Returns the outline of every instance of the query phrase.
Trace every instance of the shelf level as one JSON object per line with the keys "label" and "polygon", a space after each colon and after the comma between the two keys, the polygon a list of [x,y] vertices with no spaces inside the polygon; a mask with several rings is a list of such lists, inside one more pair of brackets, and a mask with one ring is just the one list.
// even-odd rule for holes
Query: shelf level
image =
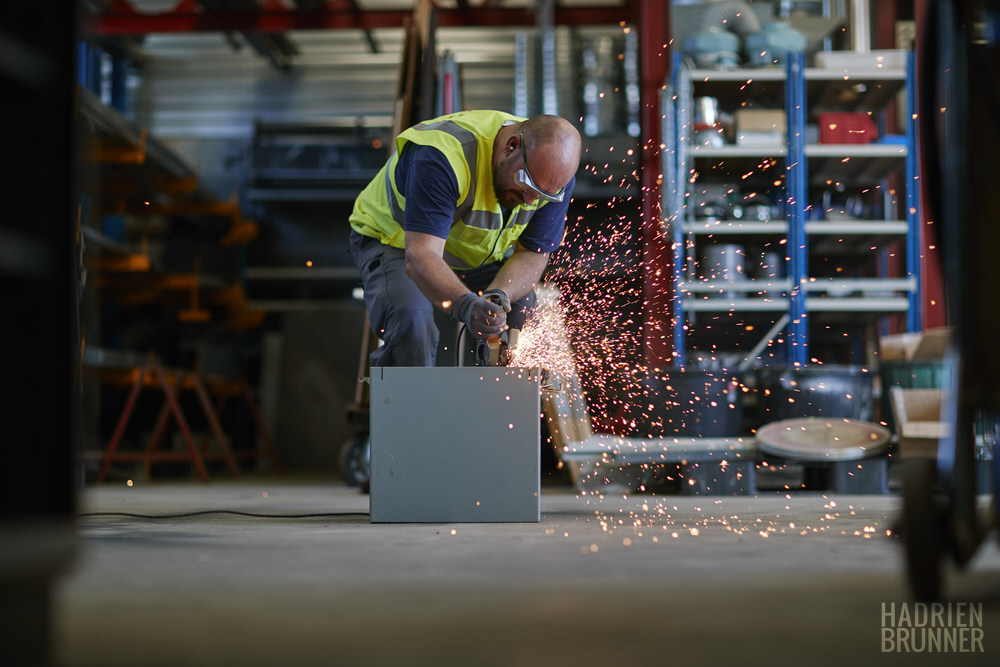
{"label": "shelf level", "polygon": [[806,144],[805,149],[805,157],[846,158],[905,158],[908,153],[907,145],[886,143],[856,144],[824,144]]}
{"label": "shelf level", "polygon": [[690,150],[692,157],[697,158],[784,158],[787,152],[785,144],[767,144],[753,145],[726,144],[722,146],[696,145],[691,146]]}
{"label": "shelf level", "polygon": [[773,220],[768,222],[756,221],[727,221],[712,221],[684,223],[681,229],[686,233],[705,235],[782,235],[787,234],[788,226],[786,221],[780,220]]}
{"label": "shelf level", "polygon": [[889,221],[867,220],[861,220],[841,221],[833,220],[831,221],[811,221],[805,223],[806,233],[810,235],[868,235],[872,234],[885,235],[906,235],[908,231],[908,223],[904,221],[893,220]]}

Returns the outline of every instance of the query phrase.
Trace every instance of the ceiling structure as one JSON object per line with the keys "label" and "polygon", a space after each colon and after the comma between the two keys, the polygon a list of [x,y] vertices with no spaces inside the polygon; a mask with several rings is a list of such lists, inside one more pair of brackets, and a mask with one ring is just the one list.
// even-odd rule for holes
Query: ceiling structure
{"label": "ceiling structure", "polygon": [[[247,45],[279,69],[290,69],[302,51],[292,32],[315,30],[355,30],[366,53],[377,54],[383,50],[376,31],[401,28],[413,16],[414,0],[85,0],[83,34],[113,55],[140,61],[142,56],[142,45],[146,35],[214,32],[223,34],[234,49]],[[634,23],[641,4],[636,0],[434,0],[435,23],[440,28],[463,27],[493,28],[568,25],[578,26]]]}

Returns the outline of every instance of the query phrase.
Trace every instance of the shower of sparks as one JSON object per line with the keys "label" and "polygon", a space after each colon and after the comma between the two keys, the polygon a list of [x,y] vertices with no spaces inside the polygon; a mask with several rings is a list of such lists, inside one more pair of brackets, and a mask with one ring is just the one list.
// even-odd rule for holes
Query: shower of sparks
{"label": "shower of sparks", "polygon": [[[843,509],[838,507],[836,501],[830,500],[820,508],[806,512],[796,509],[796,515],[811,514],[804,522],[789,521],[780,511],[765,515],[740,515],[726,508],[728,502],[723,499],[706,500],[707,508],[701,504],[679,508],[680,501],[662,498],[642,501],[641,509],[613,504],[614,509],[603,510],[599,508],[585,522],[597,524],[608,537],[619,531],[625,532],[619,543],[625,546],[633,546],[646,539],[653,543],[659,543],[659,535],[665,535],[676,540],[698,538],[727,533],[743,538],[748,537],[767,539],[782,537],[805,538],[822,535],[836,535],[867,540],[896,537],[892,530],[880,527],[880,520],[874,518],[862,519],[857,514],[864,509],[850,505]],[[581,545],[581,554],[598,553],[598,544]],[[603,505],[606,496],[594,497],[587,497],[587,504]],[[791,505],[785,505],[784,510],[791,513]]]}
{"label": "shower of sparks", "polygon": [[539,289],[537,302],[532,316],[526,323],[519,336],[517,348],[511,351],[511,365],[536,368],[544,368],[568,377],[575,372],[575,365],[566,327],[566,317],[557,291],[550,289]]}
{"label": "shower of sparks", "polygon": [[[571,224],[563,249],[554,259],[546,288],[540,289],[536,310],[523,329],[512,360],[515,365],[548,368],[566,377],[579,376],[595,431],[623,435],[644,434],[650,436],[677,433],[705,405],[711,405],[714,380],[708,379],[703,396],[681,396],[669,382],[668,375],[653,374],[652,382],[661,389],[650,389],[650,370],[644,365],[642,331],[644,307],[643,280],[657,290],[672,292],[673,273],[656,271],[646,276],[641,251],[638,206],[629,195],[589,208],[608,209],[603,222],[581,217]],[[743,267],[711,273],[722,280],[743,279]],[[736,322],[744,330],[753,331],[752,325]]]}
{"label": "shower of sparks", "polygon": [[[655,438],[690,432],[734,408],[738,395],[749,390],[732,382],[721,369],[732,368],[769,328],[736,311],[736,301],[746,298],[767,301],[786,297],[785,266],[791,251],[782,233],[755,249],[733,245],[710,256],[697,250],[707,247],[725,248],[725,234],[747,223],[782,222],[785,208],[796,203],[793,198],[768,200],[768,196],[780,192],[793,165],[774,158],[710,161],[679,175],[683,192],[679,211],[670,211],[667,202],[676,193],[662,192],[665,222],[643,220],[643,198],[660,194],[662,173],[651,191],[643,187],[638,161],[658,163],[662,153],[674,152],[668,144],[646,144],[636,151],[633,146],[588,148],[580,169],[590,180],[614,191],[606,201],[588,201],[582,213],[568,220],[563,245],[552,257],[535,311],[521,331],[517,349],[512,350],[512,365],[545,369],[577,381],[585,406],[582,414],[571,405],[571,419],[589,420],[588,428],[603,434]],[[697,328],[721,339],[689,350],[687,367],[708,369],[705,389],[674,386],[669,369],[646,367],[646,340],[657,337],[671,338],[675,326],[688,333],[690,324],[683,320],[668,321],[664,313],[650,313],[651,308],[664,309],[667,297],[731,302],[728,309],[698,315]],[[672,269],[650,265],[642,249],[650,244],[672,251],[679,265]],[[594,485],[614,481],[617,466],[606,458],[583,475]],[[838,258],[819,256],[814,266],[822,277],[842,275]],[[849,209],[840,199],[822,204],[805,203],[822,217]],[[761,360],[774,359],[788,339],[780,332],[761,351]],[[654,464],[645,465],[644,473],[662,475],[675,484],[696,483]],[[699,231],[685,233],[677,244],[669,226],[693,224]],[[761,218],[741,218],[732,214],[739,206]],[[866,188],[858,197],[881,199],[883,194]],[[830,192],[844,192],[843,183],[834,180],[827,184]],[[699,291],[680,292],[680,285],[695,285]],[[799,389],[785,399],[795,405]],[[720,399],[718,384],[728,387]],[[833,237],[833,243],[841,245],[846,240]]]}
{"label": "shower of sparks", "polygon": [[[609,147],[606,154],[587,153],[583,168],[605,184],[614,186],[619,194],[605,202],[588,204],[586,214],[569,221],[563,245],[553,258],[534,313],[521,332],[517,349],[512,352],[512,364],[545,368],[567,378],[578,377],[587,399],[587,408],[602,432],[621,432],[643,418],[630,412],[637,402],[632,399],[641,393],[645,369],[642,363],[643,271],[640,218],[642,193],[635,157],[646,153],[631,146]],[[646,278],[665,292],[671,288],[672,275],[656,273]],[[663,243],[670,248],[664,227],[659,228]]]}

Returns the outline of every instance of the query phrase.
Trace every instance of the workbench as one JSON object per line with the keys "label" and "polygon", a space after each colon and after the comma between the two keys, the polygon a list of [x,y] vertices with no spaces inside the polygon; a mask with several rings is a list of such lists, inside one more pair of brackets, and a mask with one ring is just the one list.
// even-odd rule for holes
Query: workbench
{"label": "workbench", "polygon": [[698,437],[634,438],[602,434],[594,434],[585,440],[563,444],[561,456],[563,461],[577,463],[596,462],[598,466],[619,466],[640,464],[677,464],[681,495],[752,495],[756,490],[756,461],[758,449],[755,437],[718,438]]}
{"label": "workbench", "polygon": [[[585,477],[604,470],[610,472],[627,465],[678,465],[682,495],[746,495],[755,493],[757,445],[754,437],[628,437],[606,434],[594,434],[578,375],[556,375],[553,388],[543,392],[543,406],[552,443],[560,460],[573,466],[578,486],[585,484]],[[584,469],[587,465],[595,467],[589,472]]]}

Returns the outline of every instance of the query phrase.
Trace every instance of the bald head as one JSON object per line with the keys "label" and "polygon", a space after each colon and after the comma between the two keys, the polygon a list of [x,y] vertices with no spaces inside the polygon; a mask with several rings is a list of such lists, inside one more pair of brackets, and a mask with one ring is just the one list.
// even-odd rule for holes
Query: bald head
{"label": "bald head", "polygon": [[[539,195],[539,190],[548,193],[558,193],[564,189],[576,173],[581,157],[582,142],[579,133],[571,123],[563,118],[551,115],[540,115],[521,122],[503,126],[498,132],[495,139],[492,165],[495,194],[502,206],[509,209],[523,203],[532,204]],[[522,172],[530,174],[530,185],[519,184],[517,175]]]}
{"label": "bald head", "polygon": [[565,186],[577,171],[581,157],[581,148],[582,144],[580,134],[572,124],[564,118],[553,115],[537,115],[521,123],[521,131],[524,137],[525,149],[531,157],[531,174],[544,189],[547,184],[553,187],[553,192]]}

